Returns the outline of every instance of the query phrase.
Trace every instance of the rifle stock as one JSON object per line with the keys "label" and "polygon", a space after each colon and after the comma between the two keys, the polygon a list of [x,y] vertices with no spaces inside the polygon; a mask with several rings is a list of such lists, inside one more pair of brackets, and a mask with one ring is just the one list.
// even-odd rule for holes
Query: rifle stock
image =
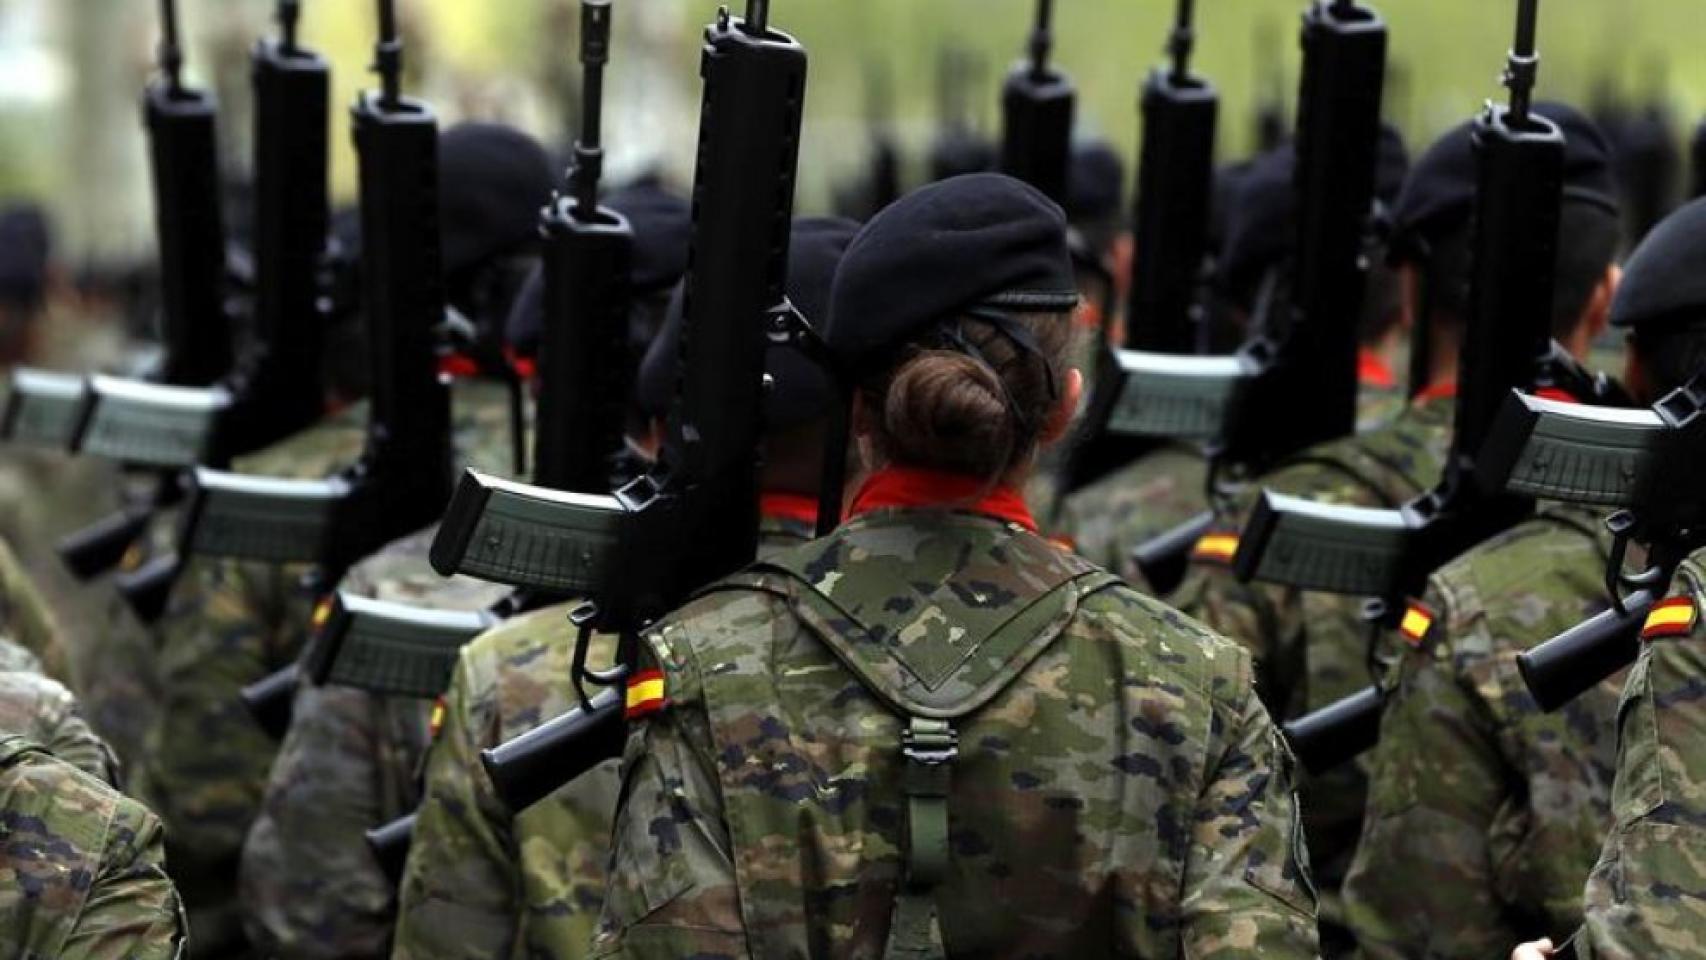
{"label": "rifle stock", "polygon": [[1131,554],[1132,562],[1155,593],[1164,596],[1170,594],[1178,588],[1186,575],[1192,549],[1214,526],[1217,515],[1211,510],[1200,513],[1182,524],[1139,545]]}
{"label": "rifle stock", "polygon": [[1332,771],[1373,748],[1378,741],[1380,720],[1385,698],[1379,688],[1370,686],[1350,696],[1284,725],[1283,732],[1296,757],[1311,774],[1319,775]]}
{"label": "rifle stock", "polygon": [[239,699],[250,716],[265,733],[275,741],[282,741],[289,730],[292,718],[294,698],[301,681],[300,667],[293,664],[243,687],[239,694]]}
{"label": "rifle stock", "polygon": [[364,832],[364,838],[377,864],[395,888],[401,882],[419,817],[415,814],[410,814],[377,828]]}
{"label": "rifle stock", "polygon": [[1660,598],[1657,592],[1644,590],[1624,600],[1621,609],[1615,606],[1555,637],[1520,654],[1517,659],[1520,672],[1528,689],[1542,709],[1548,712],[1556,711],[1607,678],[1633,663],[1639,652],[1641,631],[1647,616]]}

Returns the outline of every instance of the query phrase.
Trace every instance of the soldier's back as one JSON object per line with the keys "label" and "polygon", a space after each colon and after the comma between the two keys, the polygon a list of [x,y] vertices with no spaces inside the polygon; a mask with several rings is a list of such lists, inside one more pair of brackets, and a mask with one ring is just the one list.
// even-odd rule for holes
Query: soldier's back
{"label": "soldier's back", "polygon": [[26,960],[167,960],[181,955],[187,934],[177,893],[164,871],[161,828],[157,819],[142,806],[16,735],[0,735],[0,846],[0,953]]}

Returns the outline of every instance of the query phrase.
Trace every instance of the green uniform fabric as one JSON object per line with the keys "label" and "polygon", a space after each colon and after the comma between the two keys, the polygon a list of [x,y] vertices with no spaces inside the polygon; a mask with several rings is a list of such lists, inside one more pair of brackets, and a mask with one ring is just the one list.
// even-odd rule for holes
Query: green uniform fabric
{"label": "green uniform fabric", "polygon": [[[934,899],[949,956],[1315,957],[1314,901],[1291,786],[1290,757],[1253,691],[1249,655],[1170,609],[1121,586],[1080,594],[1076,577],[1093,567],[1006,523],[962,514],[905,510],[866,514],[826,538],[776,559],[773,566],[809,572],[810,584],[780,573],[749,574],[688,604],[646,635],[648,649],[665,676],[665,709],[630,725],[610,877],[595,956],[879,956],[888,939],[907,848],[901,741],[904,720],[854,677],[825,639],[825,631],[876,659],[925,641],[939,654],[961,644],[980,669],[988,630],[1036,655],[989,704],[962,721],[946,802],[948,863]],[[949,654],[922,671],[917,690],[957,694],[968,669]],[[826,620],[802,606],[810,589],[847,614]]]}
{"label": "green uniform fabric", "polygon": [[[1634,960],[1706,957],[1706,762],[1706,620],[1697,619],[1688,635],[1646,641],[1629,675],[1618,710],[1618,756],[1612,806],[1615,821],[1586,886],[1584,927],[1575,940],[1581,960]],[[1692,598],[1698,612],[1706,601],[1706,555],[1703,551],[1684,563],[1671,595]]]}
{"label": "green uniform fabric", "polygon": [[178,895],[163,869],[162,825],[147,809],[65,762],[58,761],[16,734],[0,734],[0,954],[25,960],[167,960],[181,956],[186,930]]}
{"label": "green uniform fabric", "polygon": [[1183,444],[1166,444],[1120,469],[1064,498],[1059,532],[1084,557],[1138,586],[1146,583],[1130,556],[1133,550],[1141,544],[1180,525],[1209,509],[1206,487],[1208,464],[1199,448]]}
{"label": "green uniform fabric", "polygon": [[41,664],[31,652],[0,637],[0,731],[21,736],[63,761],[116,789],[121,787],[118,759],[110,747],[88,724],[74,695],[61,683],[41,674]]}
{"label": "green uniform fabric", "polygon": [[[415,782],[425,745],[428,703],[379,697],[354,688],[301,686],[293,703],[291,726],[266,776],[262,800],[243,847],[239,882],[246,934],[265,955],[290,960],[384,956],[394,922],[395,889],[370,855],[363,833],[413,810],[420,796]],[[436,526],[395,541],[350,569],[338,586],[354,595],[458,611],[486,609],[509,593],[505,588],[467,578],[442,579],[427,561]],[[462,382],[455,395],[454,426],[458,462],[491,475],[513,474],[508,394],[498,383]],[[306,646],[307,627],[292,638],[293,650]]]}
{"label": "green uniform fabric", "polygon": [[[243,942],[235,897],[238,857],[246,831],[255,814],[276,745],[256,724],[237,697],[242,687],[290,664],[308,623],[313,599],[302,584],[310,568],[223,559],[190,557],[157,628],[160,643],[156,669],[161,692],[160,711],[146,735],[146,748],[134,770],[134,791],[166,822],[171,873],[183,895],[196,931],[195,955],[221,957]],[[243,473],[301,479],[320,479],[359,457],[365,438],[366,405],[358,405],[235,465]]]}
{"label": "green uniform fabric", "polygon": [[1517,655],[1606,608],[1603,577],[1610,540],[1592,509],[1557,507],[1473,549],[1432,576],[1423,603],[1437,615],[1431,631],[1397,658],[1372,765],[1368,817],[1343,894],[1363,956],[1373,960],[1506,956],[1514,944],[1546,934],[1561,942],[1581,921],[1581,890],[1608,828],[1620,678],[1606,682],[1556,713],[1542,713],[1520,677]]}
{"label": "green uniform fabric", "polygon": [[[567,620],[576,604],[563,604],[512,619],[465,646],[443,707],[443,725],[426,758],[424,798],[403,883],[393,960],[460,960],[520,956],[536,960],[571,960],[586,956],[602,903],[609,838],[619,787],[617,760],[606,762],[517,816],[499,801],[478,757],[481,750],[498,745],[574,708],[579,703],[571,681],[576,628]],[[766,517],[761,531],[760,556],[769,556],[807,541],[813,531],[797,521]],[[614,637],[595,636],[589,662],[608,665],[616,655]]]}
{"label": "green uniform fabric", "polygon": [[39,659],[44,672],[61,682],[72,683],[75,679],[70,654],[57,618],[8,543],[0,538],[0,627],[11,641],[23,647]]}
{"label": "green uniform fabric", "polygon": [[[1211,628],[1246,645],[1256,657],[1263,699],[1275,714],[1286,721],[1334,702],[1369,685],[1369,629],[1361,619],[1363,599],[1237,581],[1227,563],[1198,559],[1175,599],[1182,610],[1201,618]],[[1449,445],[1456,403],[1440,399],[1407,409],[1382,427],[1306,451],[1258,482],[1261,487],[1322,502],[1374,508],[1395,508],[1433,486],[1441,476]],[[1316,876],[1322,895],[1321,912],[1330,954],[1341,952],[1345,923],[1339,893],[1361,830],[1367,788],[1366,765],[1360,761],[1324,775],[1302,777],[1299,793]],[[1253,503],[1254,491],[1237,518],[1224,521],[1222,529],[1238,530]]]}

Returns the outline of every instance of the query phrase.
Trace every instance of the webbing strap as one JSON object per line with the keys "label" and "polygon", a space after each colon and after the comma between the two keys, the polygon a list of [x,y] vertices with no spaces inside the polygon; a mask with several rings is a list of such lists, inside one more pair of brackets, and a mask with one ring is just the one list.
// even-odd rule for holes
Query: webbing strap
{"label": "webbing strap", "polygon": [[903,785],[907,800],[907,858],[902,884],[896,900],[885,956],[891,960],[945,960],[945,949],[934,897],[935,889],[946,876],[949,862],[948,799],[952,765],[958,754],[956,733],[949,721],[911,717],[903,739],[904,770]]}

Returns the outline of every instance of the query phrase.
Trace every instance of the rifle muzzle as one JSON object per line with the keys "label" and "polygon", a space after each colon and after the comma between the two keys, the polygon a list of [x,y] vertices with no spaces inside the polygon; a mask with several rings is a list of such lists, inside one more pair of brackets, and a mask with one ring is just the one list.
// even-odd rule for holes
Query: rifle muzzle
{"label": "rifle muzzle", "polygon": [[626,729],[624,690],[616,688],[601,691],[590,700],[591,711],[577,708],[499,746],[481,752],[481,761],[500,799],[512,812],[520,813],[600,763],[621,756]]}
{"label": "rifle muzzle", "polygon": [[282,741],[289,729],[293,714],[294,696],[300,684],[300,668],[294,664],[244,687],[239,694],[242,703],[261,728],[276,741]]}
{"label": "rifle muzzle", "polygon": [[1352,695],[1284,725],[1283,731],[1294,753],[1308,772],[1315,775],[1328,773],[1368,751],[1378,742],[1381,711],[1384,703],[1384,695],[1378,687],[1370,686]]}
{"label": "rifle muzzle", "polygon": [[1653,592],[1642,590],[1625,600],[1623,612],[1614,607],[1519,655],[1517,659],[1520,672],[1530,692],[1542,709],[1549,712],[1557,710],[1633,662],[1639,653],[1639,633],[1658,598]]}

